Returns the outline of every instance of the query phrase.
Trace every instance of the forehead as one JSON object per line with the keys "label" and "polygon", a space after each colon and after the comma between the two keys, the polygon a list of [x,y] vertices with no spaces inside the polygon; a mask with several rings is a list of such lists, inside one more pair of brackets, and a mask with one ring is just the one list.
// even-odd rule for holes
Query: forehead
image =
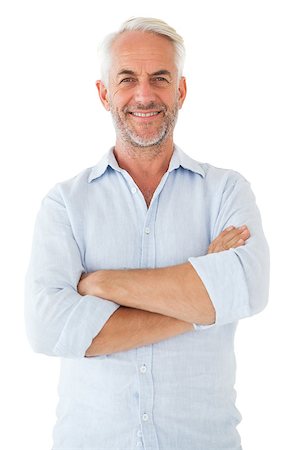
{"label": "forehead", "polygon": [[111,53],[112,63],[111,67],[112,71],[123,69],[139,69],[141,65],[148,67],[150,71],[155,70],[168,69],[171,71],[176,71],[175,58],[175,53],[173,44],[168,38],[150,32],[134,31],[128,31],[122,33],[114,42],[111,49]]}

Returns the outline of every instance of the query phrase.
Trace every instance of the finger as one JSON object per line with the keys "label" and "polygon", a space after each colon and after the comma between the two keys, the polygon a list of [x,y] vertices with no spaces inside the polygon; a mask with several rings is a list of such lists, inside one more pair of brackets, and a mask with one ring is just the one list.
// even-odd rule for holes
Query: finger
{"label": "finger", "polygon": [[230,226],[222,231],[214,240],[221,240],[226,237],[230,237],[229,238],[237,234],[237,228]]}
{"label": "finger", "polygon": [[236,228],[236,227],[232,225],[228,227],[224,230],[222,231],[224,232],[232,230]]}
{"label": "finger", "polygon": [[235,235],[231,236],[227,236],[223,239],[226,239],[227,243],[228,242],[231,240],[235,240],[241,238],[245,240],[246,239],[250,236],[250,231],[248,229],[244,229],[244,230],[239,229],[237,233]]}
{"label": "finger", "polygon": [[232,226],[230,226],[226,228],[220,233],[219,237],[220,236],[222,236],[227,234],[228,232],[236,229],[236,227]]}
{"label": "finger", "polygon": [[225,247],[227,248],[231,248],[236,246],[243,245],[248,238],[250,237],[250,233],[249,230],[243,230],[243,231],[235,236],[231,239],[225,242]]}
{"label": "finger", "polygon": [[237,248],[241,246],[245,245],[245,241],[243,239],[239,239],[235,244],[232,244],[230,248]]}
{"label": "finger", "polygon": [[230,229],[225,229],[220,235],[219,237],[221,237],[227,242],[230,240],[235,238],[235,237],[240,235],[247,230],[249,231],[247,227],[248,226],[243,225],[242,227],[236,228],[229,230]]}
{"label": "finger", "polygon": [[229,249],[238,247],[245,244],[245,242],[242,238],[238,238],[240,239],[233,240],[227,243],[224,243],[223,245],[223,249],[225,250],[229,250]]}

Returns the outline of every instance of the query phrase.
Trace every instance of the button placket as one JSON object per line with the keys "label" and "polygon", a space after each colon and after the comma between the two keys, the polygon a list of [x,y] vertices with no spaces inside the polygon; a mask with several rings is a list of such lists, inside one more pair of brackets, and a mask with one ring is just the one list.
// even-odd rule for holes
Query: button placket
{"label": "button placket", "polygon": [[137,435],[140,440],[143,435],[143,439],[147,445],[153,445],[153,448],[156,449],[156,433],[154,428],[152,419],[153,403],[153,381],[151,372],[152,356],[152,346],[145,346],[137,349],[137,368],[139,380],[140,391],[139,402],[139,406],[141,429],[137,431]]}
{"label": "button placket", "polygon": [[[154,384],[152,374],[152,359],[153,345],[147,345],[137,349],[136,367],[139,381],[139,407],[140,423],[143,438],[142,441],[143,447],[150,448],[154,450],[159,450],[158,441],[155,427],[153,421],[153,416]],[[156,262],[155,255],[156,251],[155,234],[155,221],[159,199],[159,195],[162,185],[154,197],[153,195],[150,207],[146,211],[142,230],[141,254],[140,267],[146,269],[155,267]]]}

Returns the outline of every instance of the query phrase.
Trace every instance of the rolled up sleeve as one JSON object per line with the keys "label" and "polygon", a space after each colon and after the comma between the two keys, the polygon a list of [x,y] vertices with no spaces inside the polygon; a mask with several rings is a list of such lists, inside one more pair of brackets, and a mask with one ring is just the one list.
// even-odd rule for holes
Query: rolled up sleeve
{"label": "rolled up sleeve", "polygon": [[[216,320],[214,325],[224,325],[255,314],[263,310],[267,303],[269,290],[269,248],[263,231],[261,217],[256,201],[249,182],[239,174],[235,173],[234,179],[229,180],[222,196],[220,207],[213,226],[212,240],[216,238],[224,229],[231,225],[238,227],[244,224],[248,226],[251,236],[243,246],[216,253],[209,254],[202,256],[193,256],[188,259],[205,285],[216,312]],[[206,328],[199,324],[194,324],[195,329]]]}
{"label": "rolled up sleeve", "polygon": [[84,357],[86,351],[93,339],[99,332],[111,315],[118,309],[119,305],[113,302],[93,296],[81,296],[77,291],[77,286],[84,269],[80,252],[72,231],[66,208],[58,190],[54,188],[44,199],[37,217],[33,239],[32,252],[25,282],[25,322],[28,339],[34,351],[53,356],[76,358]]}

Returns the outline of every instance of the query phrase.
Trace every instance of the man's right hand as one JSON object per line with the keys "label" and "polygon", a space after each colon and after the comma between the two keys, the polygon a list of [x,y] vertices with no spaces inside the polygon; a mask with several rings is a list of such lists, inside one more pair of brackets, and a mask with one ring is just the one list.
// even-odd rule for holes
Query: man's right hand
{"label": "man's right hand", "polygon": [[213,240],[209,246],[207,254],[214,253],[224,251],[229,249],[238,247],[244,245],[246,240],[250,237],[250,232],[246,225],[244,225],[238,228],[231,226],[225,229],[218,237]]}

